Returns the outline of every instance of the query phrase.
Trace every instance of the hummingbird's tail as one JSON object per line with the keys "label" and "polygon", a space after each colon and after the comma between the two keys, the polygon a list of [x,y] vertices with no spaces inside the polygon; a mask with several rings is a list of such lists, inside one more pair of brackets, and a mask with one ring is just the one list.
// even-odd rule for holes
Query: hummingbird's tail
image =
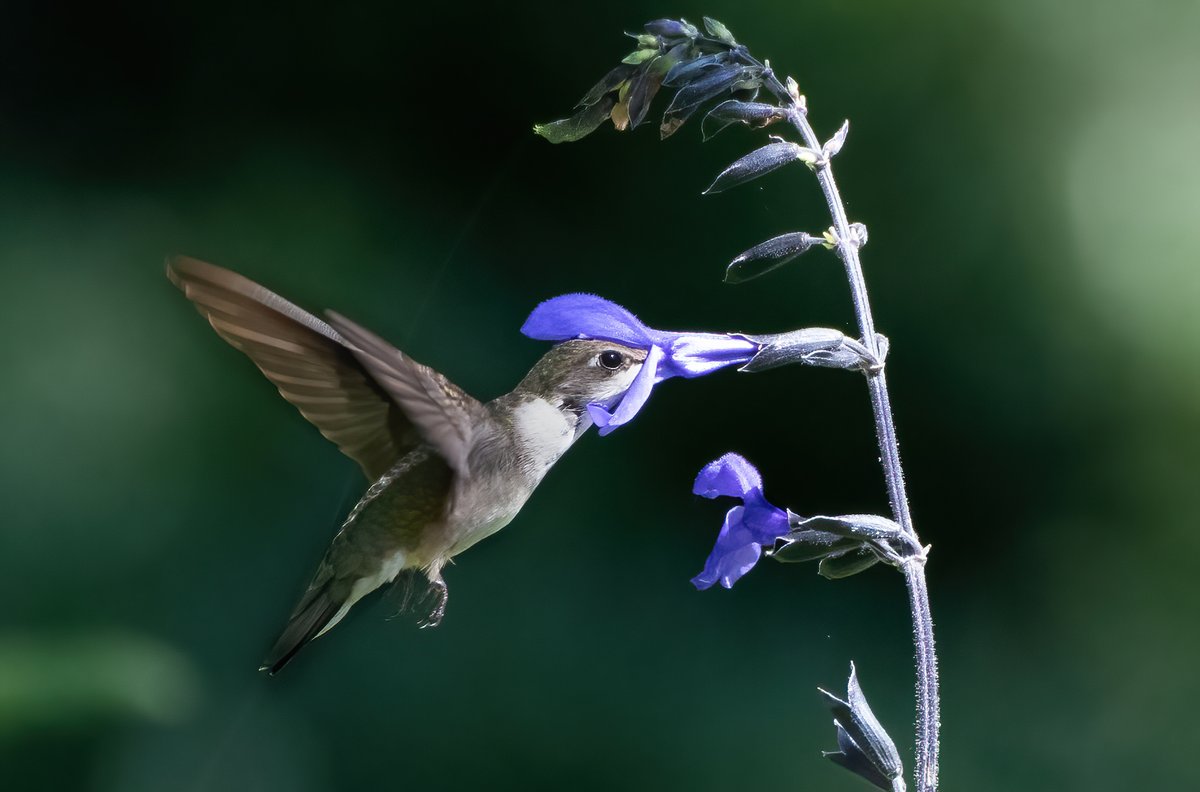
{"label": "hummingbird's tail", "polygon": [[282,633],[269,652],[259,669],[273,675],[283,668],[302,648],[322,633],[344,614],[343,603],[334,601],[328,583],[314,591],[310,591],[292,615]]}

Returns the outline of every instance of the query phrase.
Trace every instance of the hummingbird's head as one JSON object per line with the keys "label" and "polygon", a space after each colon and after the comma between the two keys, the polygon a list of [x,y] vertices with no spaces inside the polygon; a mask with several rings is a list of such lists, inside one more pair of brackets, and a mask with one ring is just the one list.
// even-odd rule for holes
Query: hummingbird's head
{"label": "hummingbird's head", "polygon": [[613,342],[596,340],[571,340],[556,345],[542,356],[516,390],[537,395],[558,406],[581,412],[588,403],[612,404],[627,391],[646,358],[647,351]]}

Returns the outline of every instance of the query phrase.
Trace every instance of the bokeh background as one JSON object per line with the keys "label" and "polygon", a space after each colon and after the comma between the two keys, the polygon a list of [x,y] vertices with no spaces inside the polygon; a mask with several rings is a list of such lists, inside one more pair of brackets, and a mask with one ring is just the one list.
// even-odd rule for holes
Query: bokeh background
{"label": "bokeh background", "polygon": [[1198,788],[1197,483],[1200,472],[1200,157],[1200,6],[1194,3],[989,0],[980,3],[711,1],[706,4],[295,4],[266,10],[246,3],[6,3],[0,13],[0,603],[0,759],[6,789],[150,790],[553,789],[866,789],[819,756],[835,739],[814,687],[841,687],[852,658],[877,711],[911,760],[912,674],[908,616],[901,578],[885,568],[831,583],[810,567],[763,563],[732,591],[691,589],[725,510],[688,492],[702,464],[733,449],[760,465],[772,500],[812,514],[885,508],[865,389],[857,375],[801,368],[666,383],[635,423],[604,439],[589,435],[552,473],[515,523],[451,567],[449,616],[439,630],[415,631],[386,596],[369,601],[274,680],[254,671],[362,483],[357,468],[304,422],[242,356],[222,343],[162,276],[163,257],[180,251],[237,269],[311,308],[336,307],[485,398],[507,391],[545,348],[516,331],[537,300],[576,289],[603,293],[660,327],[771,332],[806,325],[853,327],[839,263],[819,250],[772,277],[734,288],[720,282],[726,260],[769,235],[829,224],[815,182],[801,168],[716,197],[699,196],[714,174],[762,138],[736,129],[703,146],[694,124],[663,144],[652,127],[553,147],[530,134],[532,123],[557,118],[632,46],[621,34],[656,16],[715,17],[802,87],[822,135],[851,118],[851,133],[836,167],[851,215],[871,229],[864,259],[881,329],[891,337],[893,397],[917,525],[933,549],[929,572],[942,666],[946,790]]}

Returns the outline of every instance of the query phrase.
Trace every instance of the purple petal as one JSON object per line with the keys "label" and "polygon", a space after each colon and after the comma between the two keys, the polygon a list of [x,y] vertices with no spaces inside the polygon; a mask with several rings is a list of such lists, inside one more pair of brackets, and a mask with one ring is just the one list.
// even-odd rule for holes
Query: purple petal
{"label": "purple petal", "polygon": [[663,331],[660,335],[673,337],[667,349],[667,360],[660,369],[659,378],[664,379],[675,376],[695,377],[707,374],[729,365],[747,363],[760,349],[760,345],[739,336],[719,334],[671,333]]}
{"label": "purple petal", "polygon": [[599,434],[603,436],[631,420],[646,402],[657,379],[657,370],[664,353],[658,346],[651,346],[640,370],[621,399],[614,411],[610,412],[604,405],[593,403],[587,405],[588,413],[599,429]]}
{"label": "purple petal", "polygon": [[756,564],[761,554],[761,545],[753,541],[743,522],[744,511],[742,507],[734,507],[727,512],[724,524],[712,551],[706,561],[704,570],[691,581],[697,589],[704,590],[717,583],[728,589]]}
{"label": "purple petal", "polygon": [[745,511],[743,521],[747,530],[760,545],[773,545],[776,539],[789,533],[791,528],[786,512],[768,503],[759,489],[749,494],[744,505]]}
{"label": "purple petal", "polygon": [[528,317],[521,330],[527,336],[541,340],[564,341],[581,337],[608,340],[643,349],[659,346],[667,356],[658,370],[658,382],[675,376],[692,377],[704,375],[726,366],[748,362],[760,349],[760,345],[740,336],[723,334],[662,331],[649,328],[626,308],[594,295],[578,293],[558,296],[539,304]]}
{"label": "purple petal", "polygon": [[597,427],[601,436],[605,436],[611,431],[610,426],[614,416],[607,408],[598,403],[589,403],[586,407],[588,414],[592,421]]}
{"label": "purple petal", "polygon": [[706,589],[718,582],[727,589],[753,567],[761,555],[761,549],[790,531],[787,513],[769,503],[763,495],[761,476],[750,462],[738,454],[728,453],[704,467],[696,477],[693,493],[707,497],[729,496],[742,498],[745,504],[730,509],[703,572],[691,580],[698,589]]}
{"label": "purple petal", "polygon": [[541,340],[563,341],[580,337],[608,340],[640,348],[648,348],[656,342],[655,334],[625,308],[595,295],[578,293],[563,295],[544,301],[533,310],[522,327],[521,332],[529,337]]}
{"label": "purple petal", "polygon": [[762,493],[762,482],[760,474],[750,462],[740,455],[731,452],[708,464],[699,473],[694,484],[693,493],[708,498],[723,496],[744,498],[751,492]]}

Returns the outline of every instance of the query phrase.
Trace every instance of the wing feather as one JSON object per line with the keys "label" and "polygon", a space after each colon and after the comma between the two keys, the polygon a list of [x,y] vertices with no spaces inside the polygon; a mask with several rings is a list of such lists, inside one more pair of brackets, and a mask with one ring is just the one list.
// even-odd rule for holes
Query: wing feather
{"label": "wing feather", "polygon": [[361,466],[368,479],[374,481],[420,442],[421,435],[388,390],[379,385],[353,352],[350,343],[330,325],[248,279],[229,270],[186,257],[176,257],[168,261],[167,274],[224,340],[247,355],[278,389],[321,433]]}
{"label": "wing feather", "polygon": [[375,381],[385,390],[407,415],[423,438],[460,474],[466,475],[473,428],[484,409],[480,403],[438,372],[415,361],[372,332],[334,312],[327,312],[330,322],[337,331],[350,341],[354,354]]}

